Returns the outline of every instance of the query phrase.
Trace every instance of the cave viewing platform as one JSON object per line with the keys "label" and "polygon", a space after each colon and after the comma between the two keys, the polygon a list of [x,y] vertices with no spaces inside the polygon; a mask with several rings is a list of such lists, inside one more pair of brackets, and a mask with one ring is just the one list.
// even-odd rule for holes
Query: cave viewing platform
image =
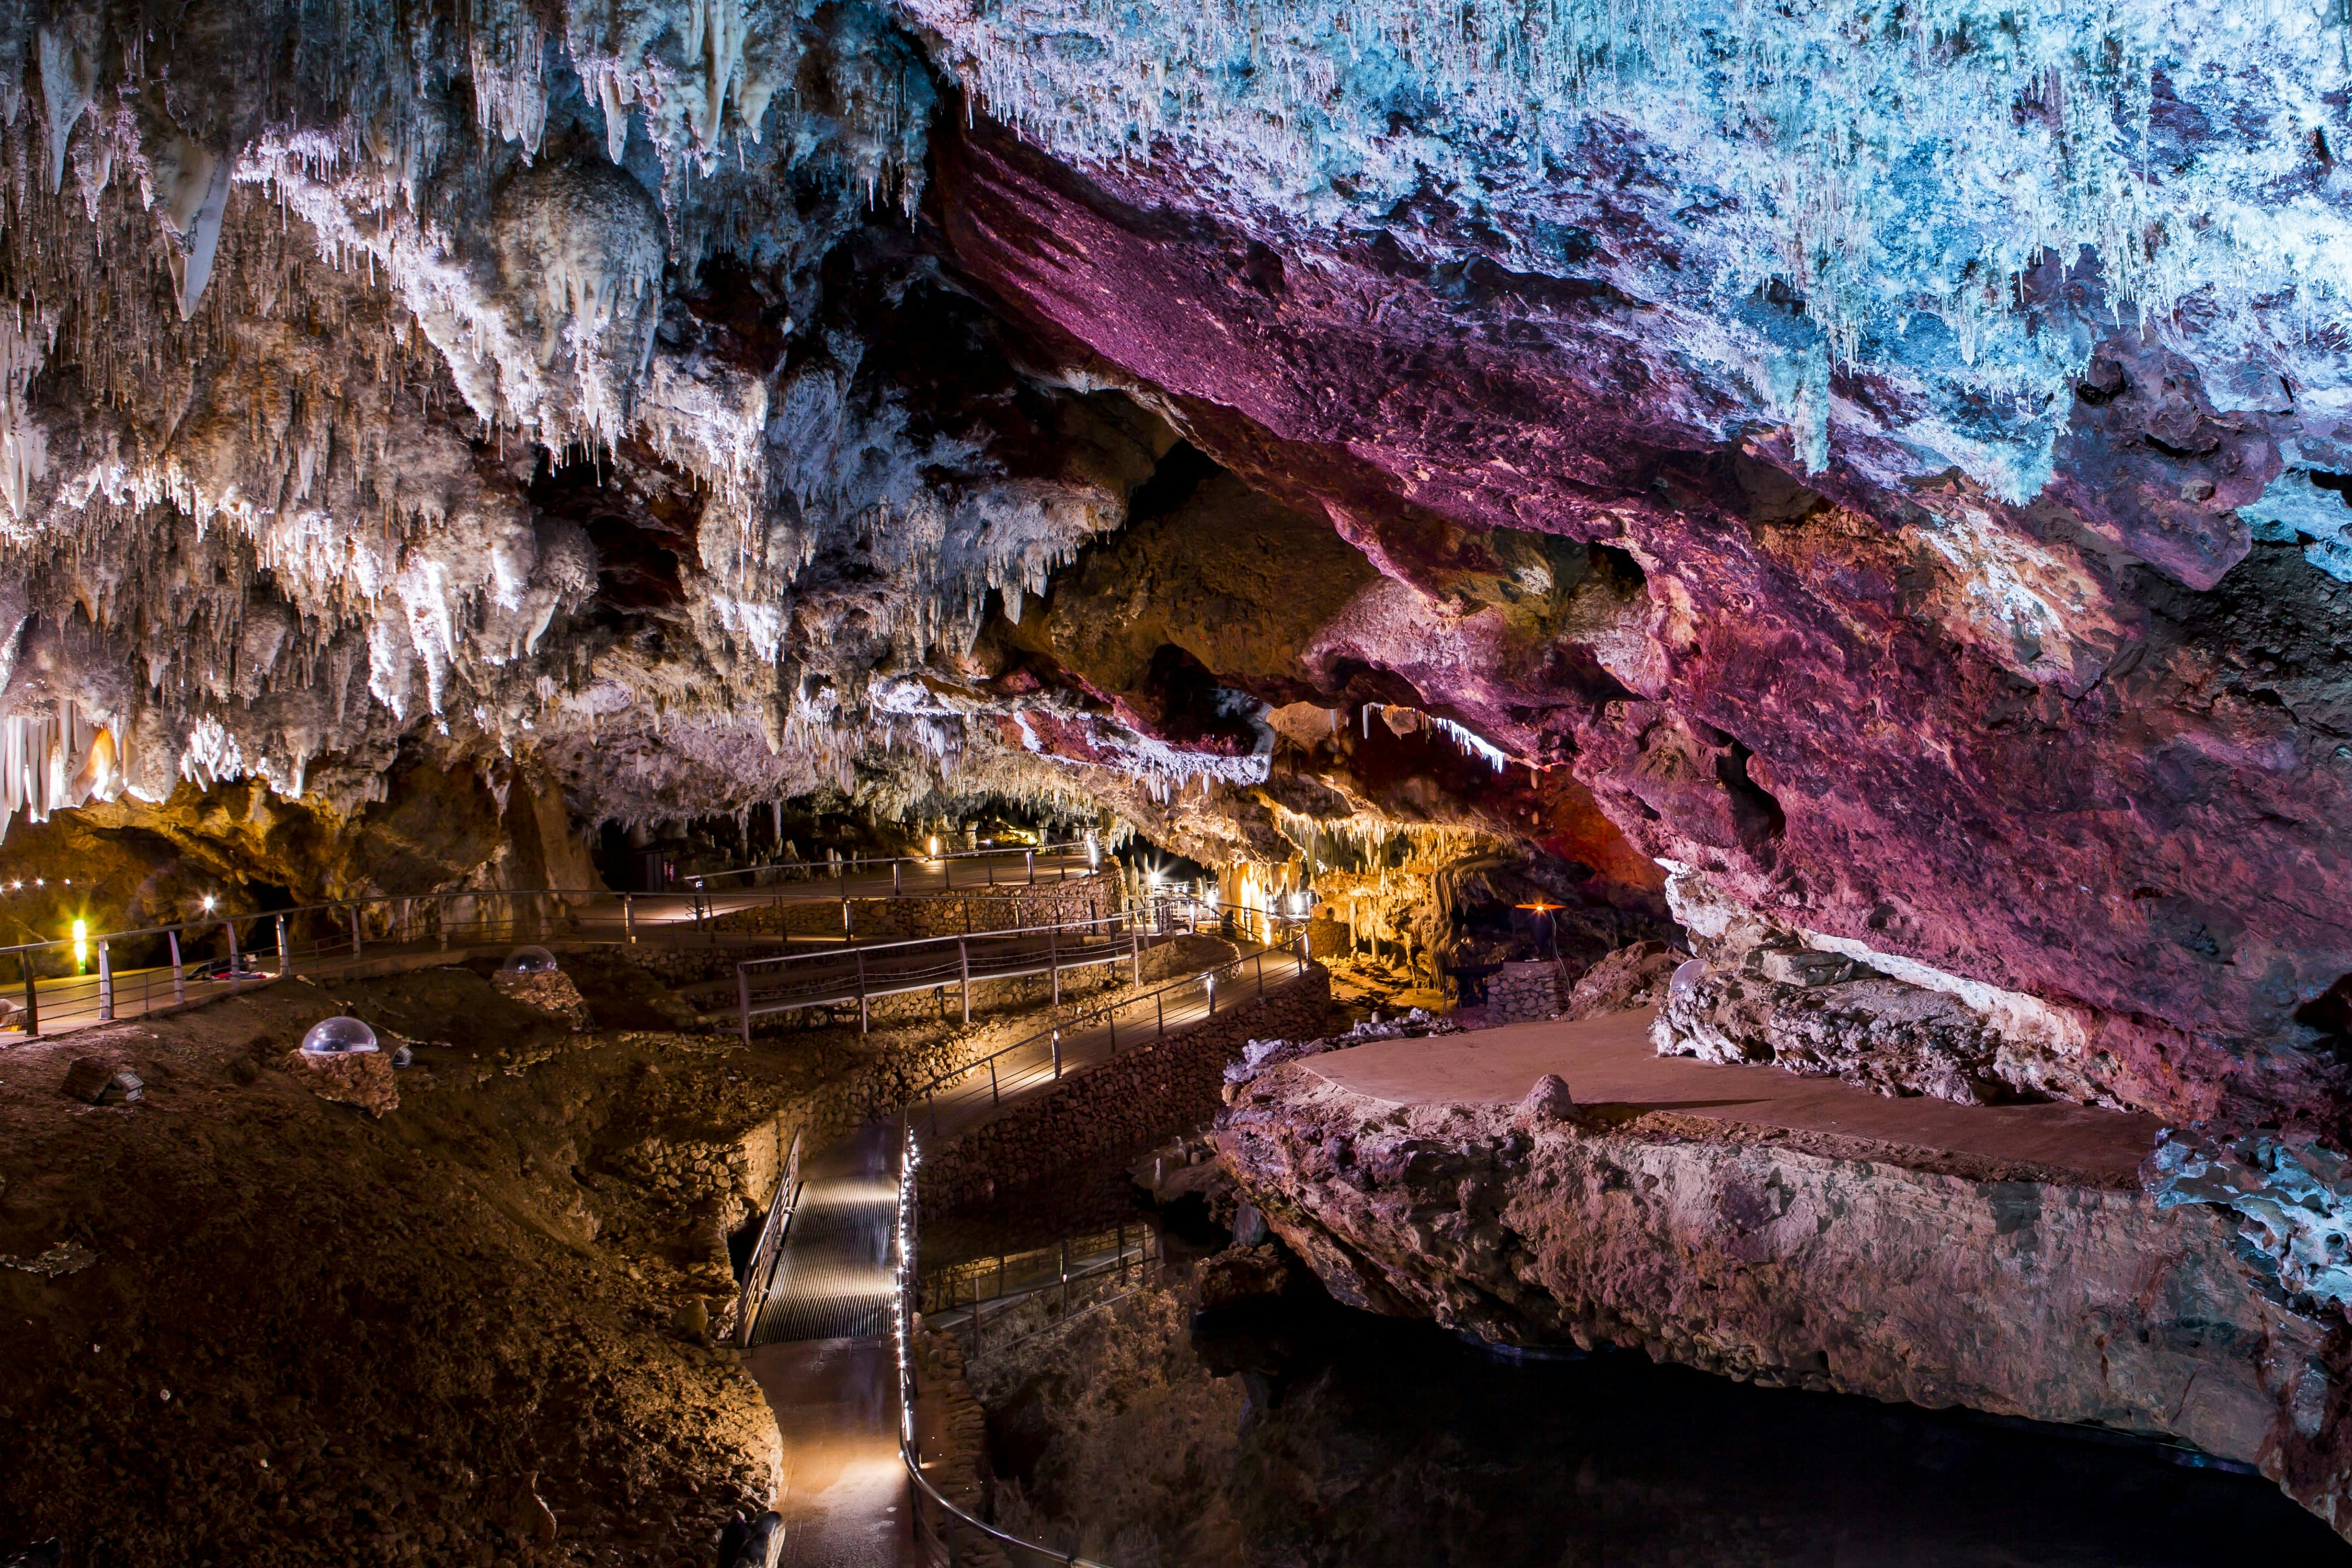
{"label": "cave viewing platform", "polygon": [[2131,1187],[2162,1126],[2158,1118],[2053,1101],[1970,1107],[1928,1097],[1886,1097],[1835,1079],[1798,1076],[1770,1065],[1728,1066],[1655,1054],[1649,1037],[1655,1008],[1639,1008],[1581,1020],[1521,1022],[1454,1036],[1383,1040],[1311,1058],[1302,1067],[1335,1087],[1392,1105],[1419,1107],[1516,1104],[1545,1073],[1561,1077],[1582,1111],[1612,1121],[1664,1111],[1707,1121],[1898,1146],[2017,1167],[2017,1175],[2105,1187]]}

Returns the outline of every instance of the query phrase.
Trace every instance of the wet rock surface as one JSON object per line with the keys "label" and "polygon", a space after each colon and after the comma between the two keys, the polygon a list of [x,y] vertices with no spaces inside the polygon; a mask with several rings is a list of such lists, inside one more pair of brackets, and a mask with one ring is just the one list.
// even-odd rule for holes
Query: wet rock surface
{"label": "wet rock surface", "polygon": [[2181,1451],[2098,1434],[1733,1383],[1622,1352],[1561,1360],[1503,1357],[1423,1325],[1382,1321],[1297,1295],[1281,1306],[1196,1318],[1191,1286],[1180,1281],[1099,1311],[1050,1337],[972,1362],[967,1373],[986,1410],[997,1522],[1099,1562],[1325,1567],[1486,1563],[1497,1568],[1664,1568],[1694,1563],[1794,1568],[1841,1554],[1948,1568],[2002,1560],[2043,1568],[2205,1568],[2252,1554],[2324,1564],[2347,1558],[2344,1545],[2260,1478],[2195,1468]]}
{"label": "wet rock surface", "polygon": [[1508,1108],[1401,1108],[1345,1092],[1292,1065],[1261,1076],[1220,1119],[1216,1141],[1244,1196],[1340,1302],[1522,1346],[1623,1347],[1753,1382],[2171,1435],[2268,1474],[2322,1518],[2341,1519],[2350,1477],[2335,1352],[2342,1320],[2250,1259],[2230,1215],[2204,1205],[2163,1205],[2133,1184],[1819,1134],[1769,1133],[1665,1114],[1538,1120]]}

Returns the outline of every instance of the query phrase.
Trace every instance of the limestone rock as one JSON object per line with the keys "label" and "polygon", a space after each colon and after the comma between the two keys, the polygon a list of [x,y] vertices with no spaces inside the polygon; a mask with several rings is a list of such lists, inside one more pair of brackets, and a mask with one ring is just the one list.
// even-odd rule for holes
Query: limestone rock
{"label": "limestone rock", "polygon": [[503,995],[565,1021],[575,1032],[591,1029],[593,1019],[572,976],[560,971],[539,973],[513,973],[500,972],[492,982]]}
{"label": "limestone rock", "polygon": [[1669,977],[1688,955],[1663,941],[1645,941],[1615,950],[1598,962],[1579,979],[1561,1015],[1570,1020],[1650,1005],[1663,998]]}
{"label": "limestone rock", "polygon": [[1538,1121],[1555,1121],[1567,1120],[1575,1113],[1575,1102],[1568,1084],[1559,1075],[1548,1073],[1538,1079],[1522,1103],[1523,1112],[1528,1120]]}
{"label": "limestone rock", "polygon": [[1828,983],[1822,975],[1855,966],[1832,954],[1766,954],[1792,960],[1781,972],[1801,976],[1794,984],[1771,980],[1769,966],[1755,973],[1706,973],[1673,989],[1651,1032],[1661,1055],[1685,1055],[1719,1063],[1769,1062],[1800,1073],[1832,1077],[1889,1095],[1923,1094],[1971,1106],[2034,1098],[2054,1088],[2072,1089],[2072,1098],[2095,1100],[2095,1092],[2079,1083],[2051,1085],[2041,1064],[2017,1050],[1991,1022],[1950,994],[1880,976]]}
{"label": "limestone rock", "polygon": [[90,1104],[133,1103],[143,1097],[143,1083],[137,1073],[100,1058],[79,1058],[70,1064],[60,1090],[67,1096]]}
{"label": "limestone rock", "polygon": [[280,1065],[325,1101],[353,1105],[378,1119],[398,1108],[399,1099],[394,1068],[387,1053],[378,1050],[322,1055],[294,1050],[282,1058]]}
{"label": "limestone rock", "polygon": [[1272,1300],[1281,1296],[1289,1285],[1290,1265],[1281,1247],[1269,1243],[1252,1247],[1234,1247],[1204,1260],[1195,1272],[1195,1286],[1200,1310],[1208,1311],[1251,1302]]}
{"label": "limestone rock", "polygon": [[2177,1436],[2213,1454],[2263,1467],[2324,1518],[2342,1519],[2352,1411],[2333,1344],[2342,1321],[2293,1300],[2272,1270],[2248,1268],[2250,1237],[2307,1261],[2294,1284],[2321,1281],[2333,1220],[2314,1195],[2339,1204],[2346,1186],[2331,1164],[2288,1167],[2275,1151],[2189,1146],[2160,1196],[2102,1173],[1949,1162],[1929,1151],[1825,1136],[1781,1137],[1683,1117],[1602,1131],[1532,1127],[1507,1107],[1434,1106],[1405,1113],[1289,1066],[1263,1077],[1251,1100],[1221,1115],[1216,1133],[1225,1159],[1287,1247],[1343,1302],[1518,1344],[1613,1344],[1750,1381]]}
{"label": "limestone rock", "polygon": [[1759,969],[1765,978],[1777,984],[1804,988],[1841,984],[1856,976],[1856,966],[1853,960],[1839,954],[1808,949],[1767,951],[1759,955]]}

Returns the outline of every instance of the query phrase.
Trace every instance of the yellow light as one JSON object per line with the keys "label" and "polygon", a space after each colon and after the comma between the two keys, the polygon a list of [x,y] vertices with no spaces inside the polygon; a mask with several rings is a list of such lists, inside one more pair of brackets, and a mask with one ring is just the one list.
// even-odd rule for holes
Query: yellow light
{"label": "yellow light", "polygon": [[936,858],[939,853],[939,839],[937,835],[933,835],[929,837],[928,843],[929,855]]}
{"label": "yellow light", "polygon": [[71,931],[75,961],[78,966],[86,963],[88,955],[86,920],[78,918],[72,921]]}

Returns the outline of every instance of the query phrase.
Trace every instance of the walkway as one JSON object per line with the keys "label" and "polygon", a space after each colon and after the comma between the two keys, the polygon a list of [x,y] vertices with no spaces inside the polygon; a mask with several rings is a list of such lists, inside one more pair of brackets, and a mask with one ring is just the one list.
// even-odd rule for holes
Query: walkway
{"label": "walkway", "polygon": [[2123,1185],[2132,1182],[2161,1124],[2157,1118],[2063,1103],[1968,1107],[1932,1098],[1889,1098],[1831,1079],[1802,1077],[1771,1066],[1721,1066],[1654,1054],[1647,1036],[1654,1010],[1640,1009],[1573,1023],[1549,1021],[1512,1025],[1458,1036],[1385,1040],[1311,1058],[1300,1065],[1336,1086],[1396,1105],[1508,1103],[1523,1099],[1539,1075],[1558,1073],[1579,1103],[1674,1112],[1727,1122],[1851,1136],[1943,1152],[2056,1167]]}
{"label": "walkway", "polygon": [[1060,921],[962,936],[929,936],[872,943],[835,945],[800,953],[756,957],[740,963],[731,979],[689,988],[688,995],[715,999],[723,992],[733,1002],[748,1039],[752,1019],[815,1007],[855,1006],[893,995],[963,988],[984,982],[1069,973],[1097,965],[1141,962],[1140,932],[1131,921],[1107,916],[1086,921]]}
{"label": "walkway", "polygon": [[896,1123],[876,1121],[803,1163],[802,1196],[779,1252],[772,1288],[759,1312],[754,1348],[744,1358],[776,1416],[782,1445],[782,1474],[777,1506],[787,1529],[781,1563],[801,1568],[897,1568],[919,1563],[912,1538],[907,1479],[899,1452],[898,1372],[893,1327],[899,1140]]}
{"label": "walkway", "polygon": [[[745,1365],[760,1384],[777,1418],[784,1453],[782,1487],[777,1506],[788,1527],[782,1563],[814,1568],[888,1568],[919,1562],[910,1526],[910,1495],[898,1448],[899,1406],[894,1326],[900,1148],[898,1123],[878,1121],[802,1163],[802,1189],[758,1311]],[[1180,984],[1166,995],[1127,1004],[1109,1020],[1065,1032],[1059,1063],[1064,1073],[1210,1016],[1231,1007],[1291,981],[1304,967],[1291,953],[1278,951],[1238,981],[1231,972],[1213,988],[1205,975]],[[1051,1036],[1014,1047],[935,1100],[936,1122],[919,1122],[925,1142],[950,1136],[985,1119],[1001,1103],[1049,1089],[1057,1076]]]}
{"label": "walkway", "polygon": [[[285,911],[294,973],[316,978],[354,978],[505,952],[519,944],[686,942],[772,953],[779,942],[775,933],[718,931],[706,922],[735,911],[852,899],[889,897],[896,887],[909,896],[978,892],[993,882],[1008,891],[1029,879],[1016,852],[1004,866],[947,862],[906,863],[895,880],[892,868],[712,892],[614,893],[604,890],[502,891],[376,899]],[[275,926],[282,912],[261,910],[205,919],[176,926],[187,968],[177,994],[169,965],[129,966],[122,958],[161,956],[163,929],[130,933],[89,932],[80,959],[89,973],[38,976],[34,983],[42,1036],[51,1036],[249,990],[280,978]],[[223,928],[232,923],[244,936],[239,951],[253,968],[241,982],[194,979],[194,971],[219,959]],[[24,988],[17,948],[0,950],[0,1014],[21,1035]],[[1035,879],[1061,881],[1093,874],[1085,853],[1044,852],[1035,858]],[[64,940],[29,945],[36,966],[64,967],[72,944]],[[103,1017],[99,954],[105,941],[113,941],[111,1020]],[[367,935],[366,920],[419,935]],[[437,931],[443,919],[450,924],[446,946]]]}
{"label": "walkway", "polygon": [[1061,1030],[1058,1049],[1051,1034],[1020,1045],[969,1069],[958,1081],[909,1108],[919,1144],[927,1145],[950,1139],[990,1117],[999,1107],[1049,1087],[1058,1077],[1150,1043],[1155,1039],[1274,992],[1303,972],[1306,963],[1287,949],[1261,953],[1237,973],[1229,970],[1213,984],[1204,975],[1163,989],[1161,994],[1118,1005],[1107,1019]]}

